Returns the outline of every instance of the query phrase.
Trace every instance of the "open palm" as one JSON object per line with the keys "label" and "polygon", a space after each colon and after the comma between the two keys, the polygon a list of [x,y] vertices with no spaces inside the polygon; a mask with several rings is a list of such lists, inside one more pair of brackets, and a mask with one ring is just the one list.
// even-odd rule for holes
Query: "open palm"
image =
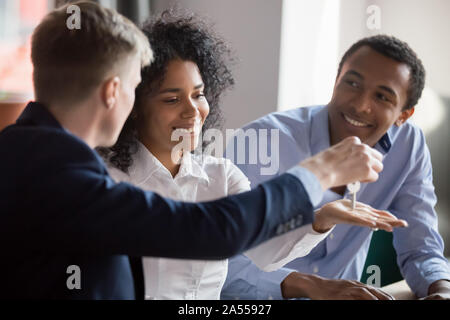
{"label": "open palm", "polygon": [[378,228],[392,233],[394,227],[407,227],[408,225],[406,221],[397,218],[393,215],[386,211],[375,209],[370,206],[363,203],[357,202],[356,203],[355,209],[352,209],[352,204],[350,200],[346,199],[342,199],[325,204],[323,207],[316,212],[315,219],[313,226],[314,230],[318,232],[325,232],[337,224],[345,224],[356,225],[365,227]]}

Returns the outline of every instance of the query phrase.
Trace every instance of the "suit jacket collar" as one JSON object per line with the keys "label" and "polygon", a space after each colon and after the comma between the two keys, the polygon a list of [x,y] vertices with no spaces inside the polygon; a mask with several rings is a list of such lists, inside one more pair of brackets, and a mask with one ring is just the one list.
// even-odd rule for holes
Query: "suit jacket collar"
{"label": "suit jacket collar", "polygon": [[[30,126],[48,127],[64,131],[67,134],[71,136],[80,142],[87,145],[85,141],[74,135],[69,131],[65,129],[44,105],[40,103],[36,102],[30,102],[19,117],[16,123],[17,125]],[[89,147],[99,162],[102,166],[102,169],[106,175],[107,173],[106,167],[102,158],[93,150]]]}
{"label": "suit jacket collar", "polygon": [[44,105],[37,102],[30,102],[26,107],[18,119],[17,122],[18,125],[36,125],[43,126],[52,127],[60,129],[64,129],[61,125],[56,119],[48,110]]}

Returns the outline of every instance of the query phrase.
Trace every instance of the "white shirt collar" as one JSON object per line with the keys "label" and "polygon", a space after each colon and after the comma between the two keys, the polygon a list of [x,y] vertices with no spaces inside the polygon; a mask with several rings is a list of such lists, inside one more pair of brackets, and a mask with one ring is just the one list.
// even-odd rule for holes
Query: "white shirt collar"
{"label": "white shirt collar", "polygon": [[[138,140],[138,149],[136,153],[133,157],[133,163],[129,169],[130,178],[137,184],[142,183],[157,172],[172,177],[172,176],[168,169]],[[204,180],[209,185],[209,178],[198,159],[190,153],[185,153],[182,158],[179,171],[173,179],[176,180],[187,176]]]}

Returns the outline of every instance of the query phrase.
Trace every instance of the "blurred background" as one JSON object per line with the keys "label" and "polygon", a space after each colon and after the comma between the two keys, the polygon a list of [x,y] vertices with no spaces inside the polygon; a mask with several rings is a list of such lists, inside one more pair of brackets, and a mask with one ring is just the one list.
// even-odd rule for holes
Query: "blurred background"
{"label": "blurred background", "polygon": [[[450,257],[450,180],[448,166],[450,162],[449,130],[450,104],[450,42],[448,36],[450,29],[450,1],[442,0],[230,0],[97,0],[103,5],[118,10],[140,25],[150,14],[157,14],[174,5],[196,12],[207,19],[230,44],[237,56],[238,63],[234,68],[236,87],[226,95],[222,104],[226,119],[225,128],[237,128],[252,120],[271,112],[302,106],[328,103],[331,96],[339,60],[347,48],[362,37],[381,33],[393,35],[409,43],[422,60],[427,72],[426,88],[414,115],[411,120],[424,130],[432,156],[434,181],[438,198],[439,229],[447,245],[444,253]],[[31,32],[46,12],[69,1],[47,0],[0,0],[0,130],[6,125],[15,121],[27,101],[33,99],[29,42]],[[387,253],[381,249],[378,254],[386,258]],[[397,271],[392,271],[393,279],[399,276]]]}

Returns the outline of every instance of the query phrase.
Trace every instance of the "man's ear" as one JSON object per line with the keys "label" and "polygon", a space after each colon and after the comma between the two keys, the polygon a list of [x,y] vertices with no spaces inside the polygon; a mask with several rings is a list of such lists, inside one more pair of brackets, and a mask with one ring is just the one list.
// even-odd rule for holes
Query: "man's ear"
{"label": "man's ear", "polygon": [[412,108],[402,111],[402,112],[397,120],[396,120],[395,124],[398,126],[400,126],[408,119],[414,114],[415,109],[413,106]]}
{"label": "man's ear", "polygon": [[103,104],[109,109],[110,109],[116,105],[119,95],[120,82],[120,78],[116,76],[112,78],[111,78],[104,82],[104,84],[102,90],[102,96]]}

